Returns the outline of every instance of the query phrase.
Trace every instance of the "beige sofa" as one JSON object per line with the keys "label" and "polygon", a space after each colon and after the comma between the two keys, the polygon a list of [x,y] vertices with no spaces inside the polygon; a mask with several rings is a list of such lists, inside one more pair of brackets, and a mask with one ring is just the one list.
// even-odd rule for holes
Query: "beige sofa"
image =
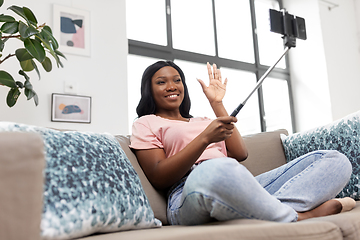
{"label": "beige sofa", "polygon": [[[116,137],[137,172],[155,215],[164,225],[160,228],[134,230],[102,234],[96,234],[81,238],[88,240],[118,240],[122,239],[137,240],[163,240],[176,239],[180,240],[221,239],[332,239],[360,239],[360,208],[359,203],[352,211],[326,217],[316,218],[294,223],[280,223],[256,220],[236,220],[224,222],[219,222],[198,226],[168,226],[166,218],[166,200],[163,193],[155,190],[147,180],[138,163],[135,156],[128,147],[129,141],[128,136],[117,135]],[[42,138],[36,133],[0,132],[0,240],[33,240],[40,239],[40,228],[42,205],[42,192],[43,180],[42,173],[45,163]],[[261,133],[244,137],[249,153],[248,159],[242,163],[255,175],[279,166],[285,163],[285,158],[280,138],[280,133],[286,133],[285,129],[272,132]]]}

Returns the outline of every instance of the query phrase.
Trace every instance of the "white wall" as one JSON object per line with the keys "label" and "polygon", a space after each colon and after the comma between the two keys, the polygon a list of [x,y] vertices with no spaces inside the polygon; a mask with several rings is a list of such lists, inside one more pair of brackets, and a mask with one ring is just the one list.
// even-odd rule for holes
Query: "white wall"
{"label": "white wall", "polygon": [[359,66],[360,62],[359,41],[358,35],[359,31],[359,26],[355,15],[360,13],[359,9],[356,10],[356,3],[360,0],[332,0],[330,1],[340,6],[328,10],[328,5],[320,0],[304,0],[300,1],[296,0],[284,0],[285,8],[291,13],[305,18],[308,36],[308,40],[305,41],[297,40],[298,46],[290,51],[289,56],[291,67],[292,83],[296,115],[297,131],[303,131],[336,120],[360,109],[359,103],[360,97],[358,90],[360,86],[359,77],[360,70]]}
{"label": "white wall", "polygon": [[338,119],[350,113],[360,110],[360,96],[359,92],[360,86],[360,61],[359,40],[358,35],[359,29],[357,23],[356,15],[360,14],[359,8],[356,12],[355,3],[359,0],[338,0],[339,7],[334,8],[330,10],[322,4],[320,4],[320,12],[323,34],[327,68],[332,108],[332,115],[334,120]]}
{"label": "white wall", "polygon": [[[30,72],[31,81],[40,99],[40,104],[36,107],[33,100],[27,101],[25,95],[22,93],[16,105],[10,109],[6,104],[7,87],[0,87],[0,121],[12,121],[41,126],[65,129],[75,129],[84,131],[105,132],[124,134],[128,134],[127,105],[127,45],[125,17],[125,0],[105,0],[99,1],[77,0],[5,0],[5,4],[0,9],[2,13],[12,14],[11,10],[6,10],[9,5],[27,6],[33,11],[39,23],[46,23],[53,28],[53,4],[86,10],[90,12],[91,25],[91,57],[86,57],[66,54],[67,60],[63,60],[64,68],[57,68],[53,60],[53,71],[47,73],[40,68],[42,78],[39,81],[36,72]],[[51,122],[51,93],[64,93],[64,81],[74,82],[77,86],[77,95],[92,96],[92,118],[90,124]],[[13,59],[3,63],[0,68],[8,71],[19,80],[24,80],[17,73],[19,69],[17,60]],[[14,49],[6,45],[5,50],[9,48]]]}
{"label": "white wall", "polygon": [[297,40],[297,44],[296,48],[291,49],[289,53],[289,59],[291,66],[291,71],[292,87],[294,99],[294,106],[296,118],[296,127],[297,131],[305,130],[331,121],[332,120],[330,99],[325,55],[324,50],[318,2],[313,0],[285,0],[284,4],[289,13],[305,18],[307,34],[307,40]]}

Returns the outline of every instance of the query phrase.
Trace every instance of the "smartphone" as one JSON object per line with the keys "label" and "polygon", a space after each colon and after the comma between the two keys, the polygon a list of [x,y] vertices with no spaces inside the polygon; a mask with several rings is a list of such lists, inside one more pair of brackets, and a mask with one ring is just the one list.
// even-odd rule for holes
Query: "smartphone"
{"label": "smartphone", "polygon": [[294,37],[299,39],[306,40],[307,38],[306,32],[305,19],[300,17],[299,17],[289,14],[285,11],[279,11],[272,9],[270,9],[270,30],[273,32],[281,34],[287,36]]}

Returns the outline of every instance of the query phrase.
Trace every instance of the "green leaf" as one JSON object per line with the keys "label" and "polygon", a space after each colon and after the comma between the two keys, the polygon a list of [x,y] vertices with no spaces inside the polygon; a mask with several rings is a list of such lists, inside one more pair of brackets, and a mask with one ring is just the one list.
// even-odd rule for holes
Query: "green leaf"
{"label": "green leaf", "polygon": [[11,7],[7,8],[11,10],[26,20],[29,25],[31,24],[27,17],[26,16],[24,12],[23,8],[13,5],[14,6],[9,6]]}
{"label": "green leaf", "polygon": [[66,56],[64,54],[57,50],[55,50],[55,53],[60,56],[64,58],[65,60],[66,58]]}
{"label": "green leaf", "polygon": [[[38,75],[40,81],[41,78],[39,70],[35,62],[36,61],[31,60],[33,66]],[[46,58],[44,61],[45,63]]]}
{"label": "green leaf", "polygon": [[48,26],[46,26],[48,25],[44,26],[43,30],[44,29],[50,33],[51,35],[52,33],[52,29]]}
{"label": "green leaf", "polygon": [[1,27],[0,31],[4,33],[13,34],[17,32],[18,32],[18,24],[19,26],[18,22],[5,22]]}
{"label": "green leaf", "polygon": [[19,70],[19,74],[25,77],[26,81],[30,81],[28,80],[30,79],[27,75],[23,70]]}
{"label": "green leaf", "polygon": [[22,82],[18,81],[16,81],[16,85],[21,89],[25,86],[24,85]]}
{"label": "green leaf", "polygon": [[43,43],[43,44],[45,48],[50,50],[54,50],[52,46],[52,45],[49,40],[50,40],[46,34],[45,35],[44,31],[41,31],[38,35],[37,33],[35,39],[41,43]]}
{"label": "green leaf", "polygon": [[24,85],[25,89],[25,92],[24,90],[26,97],[27,95],[27,100],[30,100],[35,94],[34,90],[33,92],[33,87],[31,83],[29,83],[31,82],[27,80],[27,82],[26,80]]}
{"label": "green leaf", "polygon": [[[5,43],[1,38],[0,41],[0,52],[2,52],[4,48],[5,44]],[[0,57],[1,57],[1,56],[0,55]]]}
{"label": "green leaf", "polygon": [[47,56],[44,61],[43,63],[42,61],[43,68],[44,68],[46,72],[50,72],[52,69],[52,63],[51,61]]}
{"label": "green leaf", "polygon": [[22,62],[20,61],[24,61],[29,60],[33,58],[25,48],[20,48],[16,50],[15,53],[18,60],[18,61]]}
{"label": "green leaf", "polygon": [[15,22],[15,18],[12,17],[12,16],[1,14],[0,17],[0,22]]}
{"label": "green leaf", "polygon": [[27,95],[27,100],[31,100],[29,99],[34,98],[35,105],[37,106],[39,101],[38,97],[36,93],[33,89],[33,87],[29,80],[25,81],[24,88],[25,86],[25,92],[24,90],[26,97]]}
{"label": "green leaf", "polygon": [[9,107],[13,107],[16,104],[17,100],[19,97],[21,93],[17,87],[13,88],[11,88],[9,92],[8,91],[7,100],[7,104]]}
{"label": "green leaf", "polygon": [[35,94],[33,98],[34,100],[35,105],[38,106],[39,102],[39,100],[38,96],[35,91],[33,91]]}
{"label": "green leaf", "polygon": [[3,5],[4,1],[5,0],[0,0],[0,7]]}
{"label": "green leaf", "polygon": [[45,39],[46,39],[52,43],[54,51],[55,50],[59,48],[59,45],[57,41],[53,36],[51,32],[50,30],[50,32],[44,28],[42,29],[42,33],[45,37]]}
{"label": "green leaf", "polygon": [[22,70],[28,72],[34,70],[34,67],[32,63],[32,62],[31,58],[30,60],[21,61],[20,63]]}
{"label": "green leaf", "polygon": [[42,45],[37,41],[33,39],[27,39],[24,41],[24,45],[27,51],[35,58],[41,63],[45,60],[46,54],[44,49]]}
{"label": "green leaf", "polygon": [[53,56],[55,59],[57,63],[57,67],[59,67],[59,66],[63,68],[63,65],[58,56],[59,55],[54,54],[56,55],[53,55]]}
{"label": "green leaf", "polygon": [[28,38],[38,33],[38,29],[37,31],[34,27],[31,26],[28,26],[22,22],[20,20],[19,25],[19,32],[22,38]]}
{"label": "green leaf", "polygon": [[33,90],[25,89],[25,91],[24,92],[27,97],[27,100],[30,100],[33,96],[34,98],[35,92]]}
{"label": "green leaf", "polygon": [[49,42],[48,42],[39,36],[39,34],[37,34],[36,37],[38,37],[50,52],[50,53],[54,58],[56,61],[58,68],[60,64],[61,67],[63,67],[63,65],[60,60],[58,56],[55,52],[51,47],[49,44]]}
{"label": "green leaf", "polygon": [[27,7],[23,7],[23,11],[28,20],[34,25],[36,26],[37,24],[38,23],[36,18],[32,11],[28,8]]}
{"label": "green leaf", "polygon": [[28,89],[32,90],[33,88],[33,87],[29,80],[26,80],[24,84],[24,86],[27,90]]}
{"label": "green leaf", "polygon": [[7,86],[11,88],[16,88],[16,84],[12,76],[8,73],[4,71],[0,71],[0,84]]}

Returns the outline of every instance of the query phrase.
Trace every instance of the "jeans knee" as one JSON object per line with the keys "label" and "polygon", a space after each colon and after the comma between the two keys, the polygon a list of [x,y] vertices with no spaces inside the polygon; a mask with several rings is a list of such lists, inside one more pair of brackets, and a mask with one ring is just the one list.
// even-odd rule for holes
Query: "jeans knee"
{"label": "jeans knee", "polygon": [[241,164],[234,159],[230,158],[218,158],[209,160],[208,160],[200,164],[189,176],[187,180],[185,185],[186,191],[194,191],[206,194],[210,193],[221,192],[223,188],[222,187],[230,184],[237,178],[245,177],[250,174],[248,170]]}
{"label": "jeans knee", "polygon": [[341,171],[341,173],[345,176],[350,177],[352,173],[352,165],[349,159],[342,153],[336,150],[329,150],[325,157],[330,159],[333,161],[334,169],[337,171]]}

